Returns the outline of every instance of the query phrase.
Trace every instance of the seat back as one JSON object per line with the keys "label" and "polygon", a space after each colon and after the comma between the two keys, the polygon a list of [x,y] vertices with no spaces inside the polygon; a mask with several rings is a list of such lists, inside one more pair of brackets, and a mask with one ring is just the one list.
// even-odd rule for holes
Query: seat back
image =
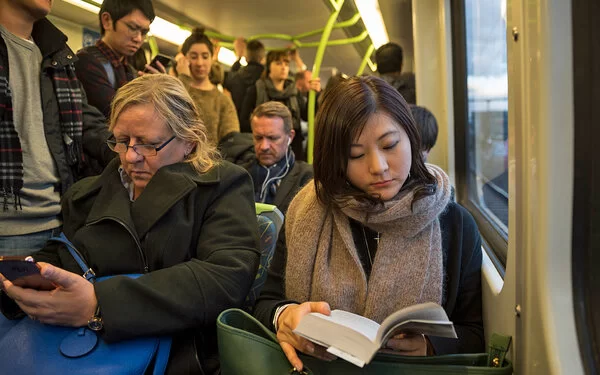
{"label": "seat back", "polygon": [[250,291],[246,299],[244,308],[248,311],[252,311],[255,303],[266,281],[268,268],[273,257],[275,251],[278,235],[283,223],[283,215],[275,206],[260,203],[256,203],[256,208],[259,234],[260,238],[260,248],[261,254],[259,267],[254,281]]}
{"label": "seat back", "polygon": [[272,220],[276,228],[277,234],[278,235],[280,230],[283,225],[284,221],[284,215],[276,206],[264,203],[255,203],[256,213],[258,215],[266,216]]}

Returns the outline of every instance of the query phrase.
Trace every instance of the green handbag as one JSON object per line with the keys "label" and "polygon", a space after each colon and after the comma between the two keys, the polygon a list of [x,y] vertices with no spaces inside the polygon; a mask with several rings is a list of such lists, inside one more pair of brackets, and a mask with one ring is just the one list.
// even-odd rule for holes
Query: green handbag
{"label": "green handbag", "polygon": [[[304,365],[303,374],[310,375],[344,374],[352,375],[357,374],[393,374],[397,375],[406,374],[426,375],[433,374],[503,375],[512,374],[512,363],[504,358],[510,342],[510,337],[495,335],[491,338],[490,353],[445,355],[425,357],[411,357],[380,353],[363,369],[340,359],[328,362],[301,354],[300,357]],[[222,375],[271,375],[293,374],[294,370],[280,347],[275,334],[250,315],[240,309],[230,309],[221,313],[217,320],[217,331]]]}

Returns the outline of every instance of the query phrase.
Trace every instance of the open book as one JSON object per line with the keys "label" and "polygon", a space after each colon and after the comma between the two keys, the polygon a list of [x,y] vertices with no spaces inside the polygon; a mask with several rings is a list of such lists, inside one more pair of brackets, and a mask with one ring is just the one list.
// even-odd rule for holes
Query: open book
{"label": "open book", "polygon": [[426,335],[453,338],[457,338],[454,327],[442,307],[435,303],[430,302],[407,307],[388,316],[380,325],[370,319],[342,310],[332,310],[330,317],[319,313],[310,313],[302,318],[294,333],[326,348],[328,352],[346,360],[360,367],[370,362],[373,357],[389,338],[399,333],[425,334]]}

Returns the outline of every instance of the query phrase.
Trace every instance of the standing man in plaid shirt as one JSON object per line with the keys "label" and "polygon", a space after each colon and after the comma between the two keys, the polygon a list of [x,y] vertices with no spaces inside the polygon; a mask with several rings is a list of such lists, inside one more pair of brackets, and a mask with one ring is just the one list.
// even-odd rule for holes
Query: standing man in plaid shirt
{"label": "standing man in plaid shirt", "polygon": [[49,237],[60,232],[61,220],[60,199],[67,189],[80,175],[84,162],[83,151],[106,164],[114,157],[105,142],[109,135],[103,115],[93,107],[88,105],[85,94],[75,74],[73,64],[76,58],[66,43],[67,37],[45,18],[51,10],[52,0],[0,0],[0,255],[27,255],[41,248]]}
{"label": "standing man in plaid shirt", "polygon": [[[102,36],[95,46],[86,47],[77,53],[79,59],[75,64],[77,76],[82,83],[88,96],[89,103],[97,108],[108,118],[110,117],[110,105],[117,89],[132,80],[140,74],[128,63],[128,58],[135,54],[141,47],[149,31],[150,25],[155,17],[153,6],[150,0],[104,0],[99,12],[100,27]],[[147,65],[147,71],[154,73],[163,73],[167,71],[160,65],[161,71]]]}

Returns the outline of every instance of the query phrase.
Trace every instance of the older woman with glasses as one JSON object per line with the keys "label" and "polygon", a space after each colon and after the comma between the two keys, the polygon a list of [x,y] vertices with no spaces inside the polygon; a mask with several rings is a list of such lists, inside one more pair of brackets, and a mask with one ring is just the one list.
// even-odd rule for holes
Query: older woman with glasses
{"label": "older woman with glasses", "polygon": [[194,103],[179,80],[166,75],[147,75],[130,82],[119,90],[113,102],[109,128],[115,137],[107,142],[118,155],[99,176],[84,179],[73,186],[63,200],[63,231],[83,255],[97,276],[142,273],[140,278],[115,277],[92,284],[82,278],[78,266],[64,246],[50,243],[33,256],[41,267],[42,283],[17,286],[2,277],[2,308],[5,315],[24,313],[46,324],[69,326],[85,326],[101,318],[101,333],[107,341],[118,341],[147,335],[170,334],[174,336],[168,373],[214,373],[219,366],[216,357],[215,320],[219,312],[230,307],[241,306],[251,286],[259,261],[257,230],[251,178],[243,169],[218,159],[214,147],[208,144],[204,126]]}

